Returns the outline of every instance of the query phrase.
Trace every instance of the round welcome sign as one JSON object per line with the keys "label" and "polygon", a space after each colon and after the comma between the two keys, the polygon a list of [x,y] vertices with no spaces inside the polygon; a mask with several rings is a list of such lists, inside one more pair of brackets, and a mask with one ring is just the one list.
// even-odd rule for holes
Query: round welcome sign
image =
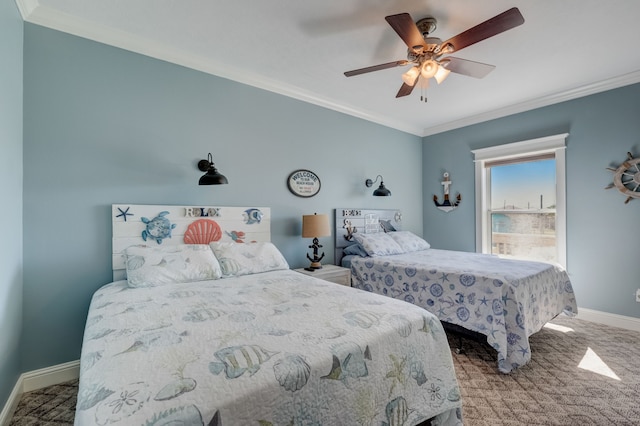
{"label": "round welcome sign", "polygon": [[302,197],[311,197],[315,195],[320,191],[321,183],[319,177],[314,172],[303,169],[299,169],[290,174],[287,180],[287,184],[289,189],[294,195]]}

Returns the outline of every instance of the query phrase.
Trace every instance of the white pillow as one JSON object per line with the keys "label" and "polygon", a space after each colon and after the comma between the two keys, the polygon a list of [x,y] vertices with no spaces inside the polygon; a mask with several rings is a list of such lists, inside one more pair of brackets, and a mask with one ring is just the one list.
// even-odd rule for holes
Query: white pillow
{"label": "white pillow", "polygon": [[223,277],[238,276],[270,271],[277,270],[289,269],[289,265],[279,250],[271,242],[242,243],[230,242],[212,242],[209,244],[221,267]]}
{"label": "white pillow", "polygon": [[362,246],[369,256],[380,256],[398,254],[404,253],[400,245],[386,233],[361,234],[357,233],[353,234],[354,239]]}
{"label": "white pillow", "polygon": [[388,235],[398,243],[401,247],[404,252],[411,252],[429,249],[430,245],[427,241],[408,231],[397,231],[388,233]]}
{"label": "white pillow", "polygon": [[141,245],[131,246],[124,250],[128,285],[132,287],[151,287],[174,283],[181,283],[206,280],[218,279],[223,275],[219,264],[208,245],[202,244],[184,245],[151,246]]}

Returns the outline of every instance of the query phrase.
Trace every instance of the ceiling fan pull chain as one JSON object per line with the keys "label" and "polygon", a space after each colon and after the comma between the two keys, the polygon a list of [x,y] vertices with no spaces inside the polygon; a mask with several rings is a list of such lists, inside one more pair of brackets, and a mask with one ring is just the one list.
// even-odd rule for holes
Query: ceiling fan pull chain
{"label": "ceiling fan pull chain", "polygon": [[425,90],[426,92],[424,85],[422,85],[421,88],[421,94],[420,99],[421,103],[422,101],[426,103],[427,102],[427,98],[425,94]]}

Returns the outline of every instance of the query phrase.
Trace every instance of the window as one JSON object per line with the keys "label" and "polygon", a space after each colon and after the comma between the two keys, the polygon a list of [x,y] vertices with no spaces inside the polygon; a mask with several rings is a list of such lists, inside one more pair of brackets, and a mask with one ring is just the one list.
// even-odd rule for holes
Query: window
{"label": "window", "polygon": [[474,150],[476,175],[476,251],[484,253],[490,253],[505,257],[552,262],[556,262],[566,268],[565,147],[567,133],[543,138]]}

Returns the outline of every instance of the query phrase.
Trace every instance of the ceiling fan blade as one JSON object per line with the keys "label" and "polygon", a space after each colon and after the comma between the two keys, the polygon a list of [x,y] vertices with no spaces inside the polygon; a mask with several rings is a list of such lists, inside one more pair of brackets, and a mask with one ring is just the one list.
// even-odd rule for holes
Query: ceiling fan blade
{"label": "ceiling fan blade", "polygon": [[409,61],[405,60],[400,60],[398,61],[390,62],[363,68],[344,72],[345,76],[349,77],[362,74],[381,70],[401,66],[407,65]]}
{"label": "ceiling fan blade", "polygon": [[524,23],[524,19],[517,7],[514,7],[459,34],[445,41],[441,44],[443,53],[453,53],[471,45],[511,29]]}
{"label": "ceiling fan blade", "polygon": [[411,94],[415,85],[414,83],[414,86],[410,86],[405,83],[404,82],[396,95],[396,98],[407,96]]}
{"label": "ceiling fan blade", "polygon": [[448,70],[455,73],[477,78],[483,78],[495,68],[495,66],[478,62],[468,60],[454,57],[448,57],[440,63]]}
{"label": "ceiling fan blade", "polygon": [[414,47],[420,46],[421,47],[426,47],[423,37],[410,15],[407,12],[394,15],[386,16],[385,19],[410,49],[415,51]]}
{"label": "ceiling fan blade", "polygon": [[396,98],[407,96],[411,94],[414,88],[418,82],[420,78],[420,74],[418,73],[413,81],[413,84],[411,85],[404,83],[403,84],[396,95]]}

